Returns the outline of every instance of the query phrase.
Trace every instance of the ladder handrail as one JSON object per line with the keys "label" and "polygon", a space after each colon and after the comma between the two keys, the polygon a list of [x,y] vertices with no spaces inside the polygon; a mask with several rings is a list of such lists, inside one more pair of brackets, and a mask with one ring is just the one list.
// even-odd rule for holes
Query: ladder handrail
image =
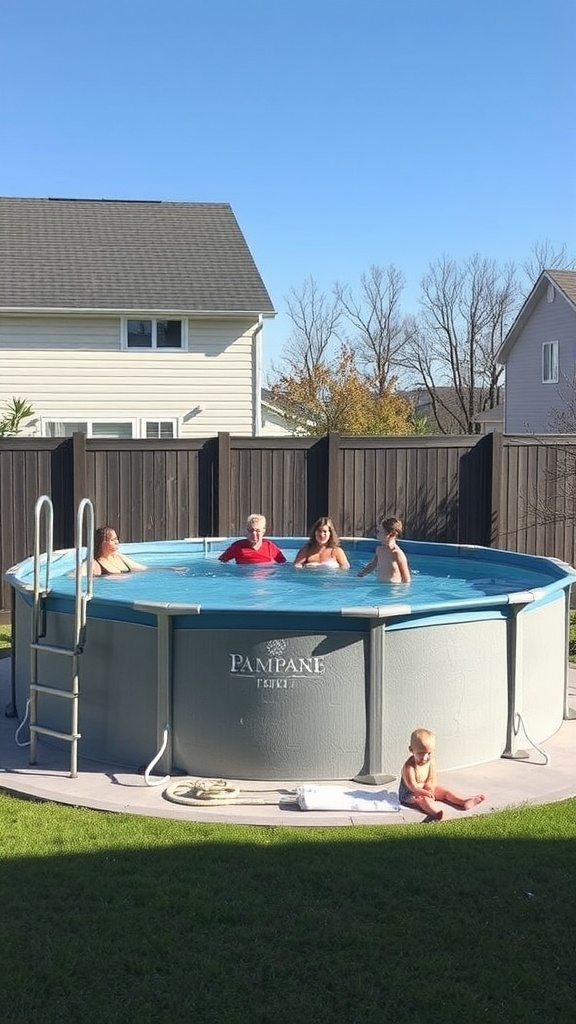
{"label": "ladder handrail", "polygon": [[[32,637],[33,641],[37,641],[40,635],[40,595],[48,592],[50,581],[50,572],[53,549],[53,523],[54,517],[52,499],[47,495],[41,495],[35,503],[34,516],[34,552],[33,573]],[[44,522],[45,571],[44,576],[44,588],[41,587],[41,538],[42,534],[43,512],[45,513]]]}
{"label": "ladder handrail", "polygon": [[[87,604],[93,596],[94,527],[94,508],[89,498],[83,498],[79,504],[76,519],[75,554],[76,564],[75,618],[74,641],[76,650],[83,647],[87,613],[86,610]],[[82,574],[83,527],[86,526],[86,573]]]}
{"label": "ladder handrail", "polygon": [[36,501],[34,513],[34,598],[36,602],[40,593],[40,546],[42,518],[42,511],[46,510],[45,536],[44,540],[46,557],[45,562],[45,581],[43,592],[47,592],[49,588],[50,569],[53,551],[53,521],[54,517],[52,499],[47,495],[42,495]]}

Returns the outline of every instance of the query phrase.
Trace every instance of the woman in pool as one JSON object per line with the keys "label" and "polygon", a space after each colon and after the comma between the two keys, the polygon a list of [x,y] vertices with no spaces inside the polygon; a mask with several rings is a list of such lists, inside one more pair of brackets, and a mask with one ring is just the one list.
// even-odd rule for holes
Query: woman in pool
{"label": "woman in pool", "polygon": [[108,526],[98,527],[95,533],[94,546],[93,575],[98,576],[112,576],[126,574],[132,572],[145,571],[148,567],[133,560],[118,551],[119,541],[115,528]]}
{"label": "woman in pool", "polygon": [[340,544],[334,525],[329,517],[320,517],[313,526],[308,543],[299,550],[293,563],[295,567],[316,567],[349,569],[349,562]]}

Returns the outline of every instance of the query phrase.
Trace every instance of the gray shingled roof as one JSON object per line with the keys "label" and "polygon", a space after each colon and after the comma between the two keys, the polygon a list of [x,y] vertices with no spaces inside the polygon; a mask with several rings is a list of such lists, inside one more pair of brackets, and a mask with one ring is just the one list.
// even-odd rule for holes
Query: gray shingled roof
{"label": "gray shingled roof", "polygon": [[116,310],[238,312],[273,314],[273,305],[230,206],[223,203],[192,203],[57,199],[0,198],[0,308],[25,309],[56,308]]}
{"label": "gray shingled roof", "polygon": [[551,278],[572,302],[576,305],[576,271],[547,270],[548,278]]}

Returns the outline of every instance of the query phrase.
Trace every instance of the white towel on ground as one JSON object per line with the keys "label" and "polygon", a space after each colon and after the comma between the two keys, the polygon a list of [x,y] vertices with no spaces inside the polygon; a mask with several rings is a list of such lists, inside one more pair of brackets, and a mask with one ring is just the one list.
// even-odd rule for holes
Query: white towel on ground
{"label": "white towel on ground", "polygon": [[298,787],[296,791],[297,801],[300,809],[311,811],[351,811],[360,813],[367,812],[396,812],[401,810],[397,793],[385,791],[371,792],[360,790],[353,790],[335,786],[316,786],[304,785]]}

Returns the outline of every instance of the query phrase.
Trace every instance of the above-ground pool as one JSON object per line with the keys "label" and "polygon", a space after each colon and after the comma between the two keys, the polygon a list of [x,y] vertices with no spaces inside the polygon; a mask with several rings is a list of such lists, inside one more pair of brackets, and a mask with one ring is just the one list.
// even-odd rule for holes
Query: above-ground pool
{"label": "above-ground pool", "polygon": [[[149,572],[95,579],[79,663],[80,751],[83,757],[132,767],[148,765],[164,747],[158,770],[237,779],[303,781],[358,778],[375,782],[399,773],[413,729],[423,725],[438,734],[438,768],[454,768],[521,754],[522,748],[547,740],[567,716],[567,636],[570,587],[576,577],[573,569],[554,560],[477,547],[403,542],[413,575],[411,584],[381,584],[374,574],[359,579],[355,572],[373,556],[374,540],[344,541],[352,570],[294,569],[292,565],[239,566],[217,562],[227,540],[205,539],[123,546],[122,550],[149,566]],[[14,703],[19,718],[23,718],[30,687],[33,559],[28,559],[5,574],[14,591]],[[42,644],[70,646],[74,629],[75,551],[53,553],[49,593],[41,599]],[[38,693],[38,721],[56,733],[70,730],[70,709],[48,692]],[[39,650],[37,672],[46,687],[62,687],[67,665]],[[275,538],[290,564],[303,539]]]}

